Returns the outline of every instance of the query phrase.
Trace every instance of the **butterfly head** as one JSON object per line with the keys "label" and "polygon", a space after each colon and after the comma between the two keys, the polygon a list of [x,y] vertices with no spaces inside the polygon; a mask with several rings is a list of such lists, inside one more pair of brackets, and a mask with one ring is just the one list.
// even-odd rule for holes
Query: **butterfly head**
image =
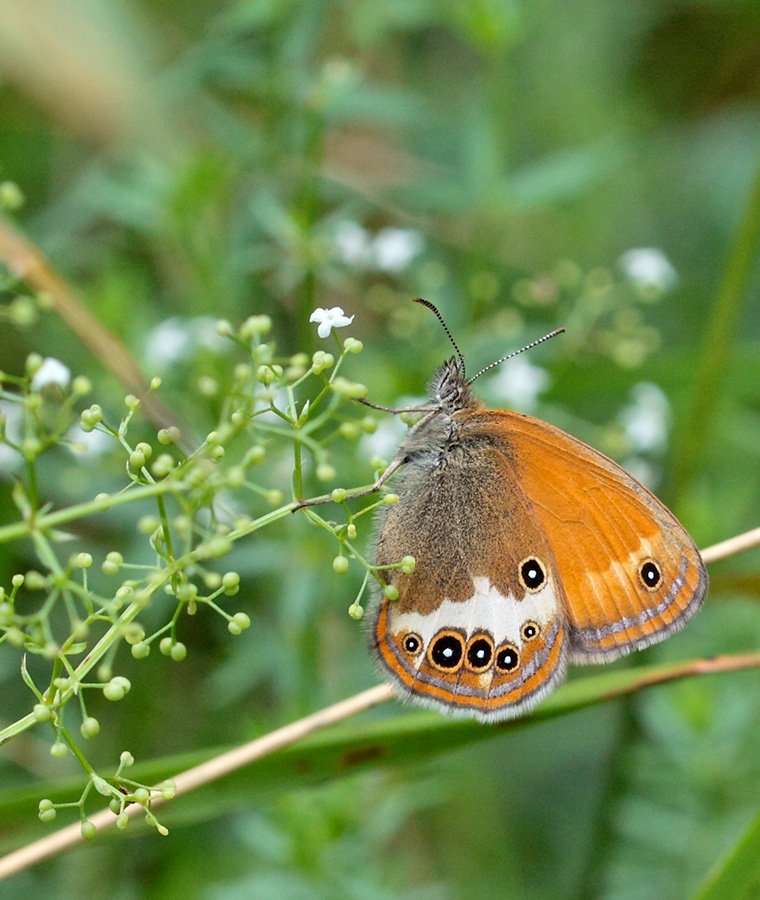
{"label": "butterfly head", "polygon": [[452,357],[439,368],[433,378],[429,388],[431,397],[437,406],[449,413],[468,408],[478,408],[483,405],[473,392],[466,378],[463,358]]}

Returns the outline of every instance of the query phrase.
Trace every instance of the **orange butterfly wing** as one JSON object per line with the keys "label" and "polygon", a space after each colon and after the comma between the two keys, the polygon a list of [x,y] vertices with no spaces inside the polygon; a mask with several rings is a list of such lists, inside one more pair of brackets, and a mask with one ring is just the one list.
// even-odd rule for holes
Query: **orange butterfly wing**
{"label": "orange butterfly wing", "polygon": [[612,460],[561,430],[527,415],[503,410],[465,411],[462,433],[492,436],[511,464],[516,484],[525,496],[553,556],[562,591],[570,659],[577,663],[604,662],[659,641],[681,628],[698,609],[709,585],[706,570],[694,542],[672,513],[657,498]]}

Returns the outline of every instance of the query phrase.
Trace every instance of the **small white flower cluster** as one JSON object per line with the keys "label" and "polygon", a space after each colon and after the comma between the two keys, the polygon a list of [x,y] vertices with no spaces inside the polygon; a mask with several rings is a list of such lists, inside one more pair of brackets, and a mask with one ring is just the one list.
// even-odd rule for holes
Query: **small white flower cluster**
{"label": "small white flower cluster", "polygon": [[[20,444],[23,438],[23,409],[21,404],[0,399],[0,415],[4,420],[5,434],[15,444]],[[6,444],[0,444],[0,474],[13,473],[22,466],[23,458],[19,452]]]}
{"label": "small white flower cluster", "polygon": [[146,361],[154,371],[164,371],[176,362],[191,359],[198,349],[203,348],[214,353],[225,353],[231,345],[218,332],[216,318],[209,316],[184,317],[174,316],[166,319],[147,333],[144,344],[143,354]]}
{"label": "small white flower cluster", "polygon": [[499,372],[487,380],[485,391],[494,396],[500,405],[507,404],[511,408],[528,413],[534,412],[538,404],[538,397],[548,389],[551,383],[551,377],[546,370],[533,364],[524,356],[520,355],[505,363]]}
{"label": "small white flower cluster", "polygon": [[618,418],[625,431],[625,436],[631,449],[638,453],[644,452],[661,451],[666,448],[670,423],[670,406],[667,396],[659,386],[650,382],[640,382],[631,389],[631,402],[621,410]]}
{"label": "small white flower cluster", "polygon": [[346,264],[362,269],[371,269],[388,273],[398,273],[404,271],[424,249],[424,239],[420,232],[412,229],[386,228],[382,229],[373,237],[369,231],[354,221],[344,221],[339,224],[334,235],[334,244],[336,255]]}
{"label": "small white flower cluster", "polygon": [[638,288],[642,290],[652,290],[663,293],[673,289],[678,284],[678,276],[676,270],[661,249],[655,248],[636,248],[623,253],[619,260],[619,265],[628,279]]}
{"label": "small white flower cluster", "polygon": [[64,389],[69,386],[71,379],[71,372],[69,368],[59,360],[51,357],[46,357],[39,366],[34,373],[31,382],[31,388],[35,391],[39,391],[46,387],[54,385]]}

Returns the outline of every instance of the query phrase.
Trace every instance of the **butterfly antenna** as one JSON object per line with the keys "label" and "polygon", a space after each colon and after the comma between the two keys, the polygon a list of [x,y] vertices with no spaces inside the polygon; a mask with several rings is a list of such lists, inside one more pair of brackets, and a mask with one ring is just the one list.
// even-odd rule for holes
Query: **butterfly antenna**
{"label": "butterfly antenna", "polygon": [[467,381],[467,384],[471,384],[479,377],[486,372],[504,362],[558,335],[565,332],[565,328],[559,328],[549,333],[521,348],[493,362],[481,370],[475,375]]}
{"label": "butterfly antenna", "polygon": [[463,376],[465,371],[465,360],[458,346],[437,307],[431,302],[419,297],[414,297],[413,301],[426,307],[432,311],[438,319],[455,350],[460,363]]}

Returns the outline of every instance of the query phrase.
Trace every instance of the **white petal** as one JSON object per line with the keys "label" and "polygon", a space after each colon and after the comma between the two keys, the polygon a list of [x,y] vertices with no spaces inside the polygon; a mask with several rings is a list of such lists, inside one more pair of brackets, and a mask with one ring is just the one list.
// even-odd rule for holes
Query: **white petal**
{"label": "white petal", "polygon": [[370,234],[356,222],[346,221],[340,223],[337,227],[334,239],[336,253],[339,258],[347,264],[359,267],[365,267],[370,260],[371,253],[370,248]]}
{"label": "white petal", "polygon": [[620,257],[619,264],[630,281],[640,288],[650,288],[665,292],[675,287],[678,281],[678,276],[675,269],[662,251],[657,248],[636,248],[626,252]]}
{"label": "white petal", "polygon": [[420,254],[424,247],[424,239],[418,231],[410,229],[385,228],[378,232],[373,242],[372,248],[375,265],[380,271],[399,272],[407,268],[416,256]]}
{"label": "white petal", "polygon": [[332,330],[332,322],[328,320],[325,320],[320,322],[318,326],[317,333],[320,338],[327,338]]}
{"label": "white petal", "polygon": [[323,308],[316,308],[312,313],[309,320],[311,322],[321,323],[326,319],[328,315],[328,311]]}
{"label": "white petal", "polygon": [[63,388],[69,385],[71,377],[71,373],[68,367],[60,361],[54,358],[46,357],[43,362],[32,378],[31,386],[33,390],[39,390],[47,385],[54,384],[58,385]]}

